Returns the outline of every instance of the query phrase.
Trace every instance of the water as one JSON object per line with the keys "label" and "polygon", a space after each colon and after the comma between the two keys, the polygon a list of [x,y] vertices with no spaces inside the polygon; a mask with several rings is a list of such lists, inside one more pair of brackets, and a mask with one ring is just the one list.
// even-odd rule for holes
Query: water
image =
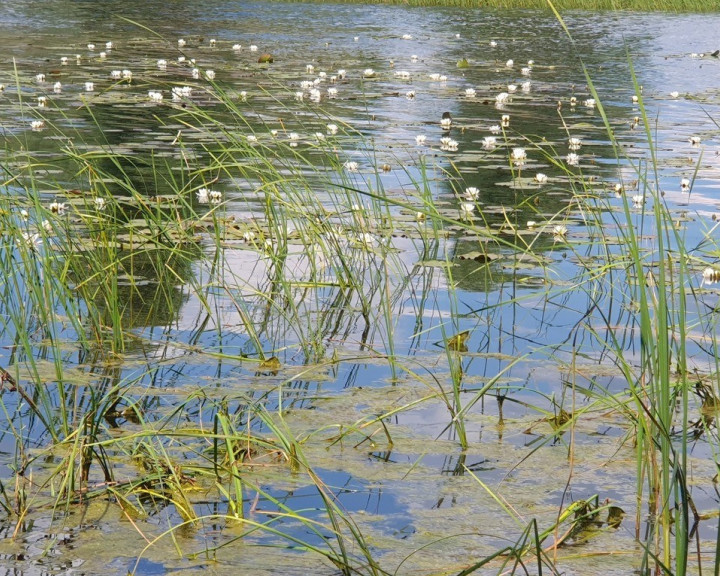
{"label": "water", "polygon": [[[234,2],[162,3],[149,12],[145,2],[17,2],[0,8],[0,49],[7,57],[1,72],[0,116],[9,172],[29,173],[17,151],[29,149],[44,161],[33,169],[44,205],[58,199],[87,212],[78,195],[58,195],[58,189],[86,191],[96,183],[58,150],[123,152],[119,162],[99,161],[106,173],[127,178],[141,198],[172,198],[179,182],[203,183],[223,194],[222,219],[236,218],[236,235],[223,241],[227,283],[218,282],[207,237],[192,246],[171,275],[161,274],[169,252],[136,250],[116,293],[131,338],[123,355],[113,358],[66,345],[57,350],[39,337],[28,352],[16,350],[11,323],[3,329],[0,366],[18,369],[25,383],[41,381],[57,392],[46,412],[60,419],[62,390],[77,424],[94,398],[123,390],[114,418],[97,418],[101,441],[139,433],[122,448],[110,446],[113,478],[121,483],[140,474],[136,447],[145,441],[138,418],[157,428],[169,457],[197,476],[201,495],[191,497],[203,520],[199,528],[176,528],[184,556],[178,558],[168,537],[145,551],[145,539],[181,522],[175,503],[146,503],[137,531],[125,524],[122,506],[95,498],[82,510],[50,522],[47,490],[19,529],[12,514],[4,520],[0,559],[8,574],[125,573],[139,558],[138,575],[201,571],[209,558],[191,554],[218,545],[216,573],[235,573],[239,565],[257,574],[307,571],[307,556],[267,552],[254,544],[287,545],[288,541],[261,531],[236,541],[240,529],[220,518],[229,511],[227,499],[201,471],[208,467],[209,436],[220,406],[239,416],[253,402],[284,411],[284,421],[302,442],[307,458],[372,544],[385,569],[451,574],[514,541],[531,517],[551,526],[560,504],[597,494],[628,513],[620,530],[603,532],[581,548],[592,561],[594,551],[632,552],[603,565],[603,573],[626,573],[636,567],[634,451],[626,437],[628,423],[615,412],[593,409],[575,430],[573,471],[568,471],[568,439],[551,435],[550,416],[589,405],[593,391],[624,395],[629,385],[606,351],[607,325],[615,326],[626,357],[639,361],[638,330],[627,304],[603,298],[599,317],[587,292],[560,289],[598,255],[596,220],[612,231],[623,202],[612,194],[618,183],[632,196],[637,175],[627,159],[615,160],[598,108],[582,104],[592,97],[579,57],[588,70],[622,150],[636,161],[648,154],[631,72],[641,90],[658,156],[657,183],[689,246],[704,246],[716,212],[718,92],[717,15],[566,14],[572,43],[551,14],[332,4]],[[343,197],[326,188],[326,151],[332,148],[339,164],[356,161],[359,169],[334,178],[423,209],[416,186],[426,165],[428,190],[441,216],[461,218],[459,192],[479,188],[475,214],[502,240],[495,244],[450,225],[448,242],[427,241],[410,207],[395,206],[388,279],[384,284],[381,248],[348,243],[347,256],[366,265],[366,294],[348,294],[332,284],[308,291],[309,248],[295,238],[285,272],[295,280],[292,293],[275,296],[271,264],[241,235],[251,230],[267,235],[264,196],[251,158],[223,171],[213,159],[221,143],[251,135],[269,151],[284,146],[282,171],[290,178],[299,169],[340,230],[362,218],[377,223],[385,216],[368,196]],[[330,539],[316,486],[304,475],[292,475],[276,453],[259,451],[247,474],[246,510],[259,523],[286,506],[326,525],[319,533],[291,518],[277,527],[320,548]],[[464,404],[495,378],[494,394],[474,404],[465,418],[470,446],[463,452],[441,392],[451,391],[452,371],[442,342],[459,330],[471,330],[460,364]],[[5,419],[23,432],[36,476],[47,476],[57,455],[45,450],[52,440],[23,399],[4,391]],[[717,508],[710,449],[702,433],[692,456],[700,511]],[[569,137],[580,138],[579,166],[568,171],[597,182],[598,213],[579,211],[575,198],[580,186],[566,171]],[[129,246],[145,225],[137,198],[110,182],[108,193],[125,198],[121,223]],[[700,294],[696,311],[715,306],[718,293],[702,280],[703,263],[697,262],[688,284]],[[10,431],[0,440],[3,486],[12,486],[17,444]],[[703,373],[714,372],[714,357],[699,337],[688,342],[693,366]],[[198,131],[184,123],[193,105],[224,122]],[[469,470],[521,512],[518,523],[481,488]],[[2,188],[13,210],[24,204],[22,185],[10,178]],[[631,220],[655,246],[649,214],[631,206]],[[250,318],[263,351],[281,360],[277,369],[257,364],[257,342],[246,326]],[[177,215],[214,213],[192,193]],[[482,144],[505,113],[511,120],[493,148]],[[531,219],[540,227],[568,226],[567,239],[532,232]],[[214,98],[214,90],[227,90],[239,114],[231,114]],[[272,441],[275,432],[257,418],[243,424]],[[527,150],[527,162],[512,169],[507,157],[518,146]],[[533,242],[530,258],[510,246],[518,236]],[[172,103],[170,89],[191,85],[192,97]],[[301,82],[313,82],[321,73],[319,105]],[[714,540],[716,520],[699,526],[703,542]],[[592,564],[564,564],[566,573],[592,574]],[[293,144],[316,163],[313,171],[292,156]],[[404,406],[385,420],[393,444],[374,418]],[[102,492],[105,479],[94,467],[91,485]],[[33,375],[21,358],[29,352],[40,372]],[[118,545],[102,550],[102,533],[111,533]],[[442,149],[442,136],[457,141],[457,150]],[[445,111],[453,116],[450,131],[439,125]],[[261,53],[273,54],[272,65],[257,64]],[[163,92],[161,104],[148,99],[150,89]],[[693,179],[692,193],[681,190],[681,178]],[[110,75],[131,69],[131,83]],[[498,107],[495,96],[510,91],[509,101]],[[401,369],[391,370],[386,355],[395,355]],[[46,124],[38,131],[29,126],[42,115]],[[327,132],[330,121],[341,125],[337,136]],[[478,254],[486,242],[494,262]],[[335,574],[329,562],[314,572]],[[546,185],[534,181],[538,171],[548,176]],[[496,396],[504,397],[502,426]],[[192,431],[189,438],[174,437],[175,430]],[[335,433],[356,429],[337,443]],[[208,69],[215,72],[214,87],[205,78]]]}

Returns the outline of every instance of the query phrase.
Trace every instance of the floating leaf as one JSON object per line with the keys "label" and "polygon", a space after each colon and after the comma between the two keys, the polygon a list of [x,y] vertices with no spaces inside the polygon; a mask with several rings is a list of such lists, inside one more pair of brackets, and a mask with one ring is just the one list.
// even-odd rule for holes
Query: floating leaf
{"label": "floating leaf", "polygon": [[457,62],[457,67],[460,68],[467,68],[469,67],[469,63],[467,59],[465,58],[463,58]]}
{"label": "floating leaf", "polygon": [[259,366],[261,370],[268,371],[279,371],[282,367],[281,363],[277,357],[273,356],[261,362]]}
{"label": "floating leaf", "polygon": [[466,352],[468,349],[466,343],[468,339],[470,334],[470,330],[465,330],[451,337],[446,340],[446,348],[450,350],[462,352]]}

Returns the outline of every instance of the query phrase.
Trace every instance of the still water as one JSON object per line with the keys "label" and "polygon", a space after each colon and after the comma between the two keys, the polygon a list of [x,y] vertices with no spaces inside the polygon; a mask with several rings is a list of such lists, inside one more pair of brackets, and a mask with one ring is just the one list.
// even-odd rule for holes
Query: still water
{"label": "still water", "polygon": [[[348,221],[375,210],[370,196],[339,200],[326,186],[328,148],[344,169],[334,181],[398,200],[387,212],[398,223],[390,283],[369,297],[374,307],[388,310],[362,315],[356,302],[331,306],[342,295],[330,285],[309,299],[294,293],[295,321],[286,310],[263,308],[269,266],[241,241],[225,243],[224,265],[238,284],[234,298],[215,288],[194,289],[212,276],[209,241],[194,248],[193,264],[178,268],[169,285],[156,286],[154,259],[138,256],[126,290],[117,290],[135,340],[113,361],[69,349],[59,357],[79,386],[102,390],[130,380],[148,421],[181,428],[213,425],[205,402],[225,397],[238,409],[250,397],[282,409],[295,434],[321,440],[304,446],[314,468],[369,540],[384,569],[403,574],[451,574],[518,539],[518,522],[479,486],[475,474],[495,489],[524,523],[535,517],[552,523],[561,502],[598,495],[626,511],[628,517],[617,531],[601,533],[561,566],[566,574],[626,574],[637,566],[633,450],[620,417],[599,412],[577,431],[572,473],[564,441],[546,441],[548,416],[567,404],[567,383],[621,395],[628,385],[598,344],[592,304],[587,291],[547,291],[547,286],[571,286],[581,265],[597,257],[593,222],[612,229],[624,205],[617,188],[632,197],[643,175],[662,191],[670,213],[681,223],[685,245],[703,247],[713,235],[719,182],[720,59],[711,54],[720,47],[720,15],[565,13],[572,42],[551,13],[351,5],[217,1],[156,3],[18,0],[0,7],[0,122],[5,149],[3,194],[20,207],[25,189],[12,175],[25,170],[17,152],[26,149],[40,159],[32,172],[43,203],[58,201],[58,190],[85,190],[89,176],[68,164],[66,151],[123,153],[123,163],[103,165],[106,172],[122,174],[148,199],[172,195],[177,180],[155,178],[158,164],[181,180],[185,170],[206,171],[204,181],[223,196],[222,215],[248,227],[262,216],[265,204],[257,178],[216,168],[217,143],[240,139],[257,147],[286,146],[284,174],[301,172],[327,206]],[[111,500],[98,499],[66,516],[42,508],[23,520],[3,515],[0,565],[7,574],[105,574],[238,573],[268,574],[337,573],[331,563],[280,548],[288,542],[259,532],[237,540],[238,528],[219,520],[227,510],[225,499],[200,493],[193,503],[208,522],[174,532],[146,549],[146,543],[180,522],[171,506],[131,522]],[[446,241],[431,247],[419,239],[414,201],[424,189],[447,220],[481,219],[499,238],[563,226],[566,231],[536,235],[531,262],[501,242],[493,248],[493,266],[478,258],[478,237],[448,224]],[[451,388],[452,371],[441,342],[460,330],[471,330],[461,368],[468,396],[496,377],[503,386],[467,412],[468,448],[461,451],[444,402],[423,399],[429,390]],[[254,480],[277,500],[260,499],[259,510],[285,505],[322,522],[317,489],[303,480],[253,470]],[[335,444],[322,427],[368,420],[408,404],[386,420],[394,441],[349,439]],[[711,451],[701,438],[694,456],[700,511],[718,508]],[[30,451],[41,451],[50,440],[17,400],[3,391],[7,425],[22,426]],[[605,323],[620,326],[622,345],[630,358],[638,344],[631,309],[603,302]],[[688,285],[702,293],[699,306],[715,307],[718,293],[706,285],[701,271],[719,255],[708,249],[693,265]],[[262,349],[280,360],[282,370],[259,370],[242,362],[257,352],[257,342],[243,329],[246,313],[254,319]],[[4,487],[13,484],[16,440],[9,432],[1,439],[0,469]],[[597,216],[575,206],[581,178],[602,192]],[[630,222],[654,245],[647,198],[630,207]],[[226,124],[188,127],[181,113],[196,106]],[[700,344],[688,342],[695,369],[714,372],[714,356]],[[328,536],[288,520],[285,531],[318,547]],[[330,369],[302,345],[310,332],[336,360]],[[12,330],[4,323],[0,366],[17,363]],[[292,251],[300,287],[308,265],[301,245]],[[640,101],[644,106],[658,161],[651,167]],[[704,543],[715,539],[717,517],[699,528]],[[117,453],[117,479],[138,473]],[[596,96],[619,145],[613,150]],[[615,553],[599,570],[592,560],[610,549]],[[478,189],[473,208],[463,208],[468,188]],[[136,430],[129,420],[109,434],[128,434]],[[235,105],[237,116],[217,100],[220,91]],[[388,355],[402,359],[400,375],[385,361]],[[316,163],[311,167],[291,155],[296,148]],[[193,209],[215,211],[193,194]],[[37,344],[38,362],[57,363],[58,356],[46,358]],[[583,368],[569,369],[579,348]],[[497,423],[503,397],[506,426]],[[172,88],[193,90],[173,100]],[[257,63],[261,54],[272,54],[272,64]],[[170,298],[167,306],[150,305],[159,298]],[[598,94],[592,95],[583,64]]]}

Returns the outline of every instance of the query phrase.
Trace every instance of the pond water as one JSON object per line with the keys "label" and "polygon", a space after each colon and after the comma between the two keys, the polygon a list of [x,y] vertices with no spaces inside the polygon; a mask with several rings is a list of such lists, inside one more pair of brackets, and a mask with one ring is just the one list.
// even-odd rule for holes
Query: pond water
{"label": "pond water", "polygon": [[[78,294],[76,304],[58,304],[51,289],[38,298],[52,312],[32,310],[31,276],[3,282],[0,364],[18,384],[2,390],[0,574],[237,574],[339,574],[329,556],[350,555],[361,573],[455,574],[517,541],[533,518],[543,532],[572,501],[591,499],[625,510],[620,525],[600,521],[590,536],[548,553],[563,574],[626,574],[639,569],[654,519],[638,490],[630,376],[642,374],[641,331],[632,267],[623,246],[633,228],[647,270],[686,250],[681,286],[687,309],[686,371],[716,387],[717,277],[705,270],[720,258],[715,232],[720,176],[719,14],[563,13],[572,42],[552,13],[357,5],[217,1],[160,3],[15,0],[0,9],[3,213],[17,229],[35,232],[51,221],[32,253],[51,258],[71,231],[76,251],[102,263],[101,236],[124,263],[107,300],[102,290],[117,265],[89,269],[87,279],[61,257],[39,284],[53,287],[52,277]],[[712,566],[718,526],[717,437],[702,403],[690,391],[688,423],[679,415],[672,434],[690,431],[688,474],[699,515],[697,541],[705,567]],[[214,470],[231,448],[239,462],[245,523],[229,520],[239,488]],[[23,252],[4,227],[3,270],[14,269]],[[327,501],[337,506],[338,532],[364,534],[340,554]],[[87,346],[92,310],[103,316],[103,346]],[[663,202],[675,233],[657,227],[653,203]],[[300,469],[289,465],[284,433],[303,451]],[[243,450],[216,440],[231,420]],[[501,556],[475,572],[498,574],[508,557]],[[579,415],[567,432],[554,432],[571,413]],[[153,482],[159,469],[171,479],[161,491]],[[310,233],[326,224],[321,247]],[[199,520],[190,521],[182,503],[190,504]],[[193,243],[173,243],[190,229]],[[77,479],[89,457],[89,478]]]}

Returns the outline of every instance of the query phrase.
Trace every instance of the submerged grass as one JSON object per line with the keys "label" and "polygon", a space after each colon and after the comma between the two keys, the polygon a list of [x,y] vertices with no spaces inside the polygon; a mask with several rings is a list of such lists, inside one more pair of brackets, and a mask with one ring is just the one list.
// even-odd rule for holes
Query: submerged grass
{"label": "submerged grass", "polygon": [[[588,71],[585,76],[618,163],[631,168],[643,198],[637,210],[624,192],[620,211],[609,205],[606,191],[552,155],[546,161],[564,171],[573,195],[567,207],[545,217],[544,228],[526,231],[516,215],[503,212],[500,226],[470,208],[447,207],[433,192],[431,168],[421,161],[400,191],[385,189],[377,155],[359,133],[335,128],[300,146],[290,129],[271,133],[262,122],[252,124],[234,96],[211,82],[205,94],[223,113],[186,100],[173,111],[179,154],[164,159],[115,151],[107,141],[91,149],[75,144],[61,150],[79,189],[47,180],[41,163],[24,152],[6,162],[0,221],[5,241],[0,248],[3,338],[12,345],[7,374],[0,403],[15,445],[14,482],[0,484],[0,505],[17,536],[30,516],[51,512],[61,519],[79,505],[107,498],[149,543],[136,560],[164,540],[172,540],[180,556],[213,558],[242,540],[318,555],[334,574],[397,574],[423,547],[392,563],[367,532],[368,525],[343,506],[344,487],[332,486],[313,459],[318,445],[340,461],[345,451],[389,446],[404,433],[397,416],[440,407],[446,418],[437,429],[461,455],[452,474],[472,479],[517,528],[504,545],[477,558],[471,554],[436,573],[466,575],[488,568],[499,573],[560,572],[564,546],[619,527],[623,512],[600,494],[571,499],[578,450],[577,427],[601,413],[621,419],[625,445],[634,444],[635,532],[644,554],[639,571],[685,575],[702,562],[690,552],[696,517],[689,478],[690,420],[699,383],[703,408],[717,412],[717,359],[710,353],[711,370],[701,375],[690,370],[688,343],[697,327],[716,349],[715,310],[693,316],[689,309],[702,310],[690,280],[699,262],[720,251],[711,236],[699,254],[686,244],[660,191],[653,134],[638,82],[633,78],[649,157],[641,162],[626,157]],[[543,520],[524,518],[498,487],[491,487],[464,459],[478,443],[470,436],[485,400],[498,399],[498,436],[503,429],[502,402],[515,402],[539,417],[524,433],[537,435],[516,467],[552,444],[567,449],[566,471],[548,471],[561,495]],[[502,311],[532,299],[563,306],[577,292],[586,295],[585,308],[563,342],[533,342],[532,352],[507,354],[503,345],[487,342],[481,352],[467,347],[475,331],[506,321]],[[294,394],[293,386],[335,377],[339,367],[372,362],[387,370],[388,388],[398,394],[393,405],[372,406],[359,420],[355,410],[293,428],[292,418],[307,401],[318,414],[333,393]],[[532,262],[538,291],[517,292],[518,268],[513,268],[513,292],[469,307],[453,262],[459,255],[478,263],[473,274],[502,275],[492,264],[502,254],[515,264]],[[566,365],[567,376],[560,394],[539,392],[534,406],[511,379],[513,369],[532,357]],[[599,345],[599,363],[610,362],[624,378],[625,390],[612,392],[595,382],[580,386],[577,365],[587,339]],[[193,392],[165,390],[184,367],[173,362],[181,354],[193,362],[217,361],[217,377],[194,383]],[[175,534],[207,522],[228,525],[233,533],[199,551],[185,550]],[[568,281],[542,257],[545,249],[561,249],[577,259],[579,272]],[[176,337],[180,307],[190,299],[197,308],[195,324]],[[563,221],[579,212],[589,240],[574,244]],[[409,309],[414,321],[410,345],[402,350],[398,313]],[[226,211],[229,199],[213,186],[228,180],[240,191],[232,215]],[[359,141],[370,151],[357,166],[342,145]],[[469,369],[476,358],[498,358],[481,380]],[[708,417],[702,424],[717,463],[719,449]],[[308,113],[308,132],[333,120]],[[40,481],[30,471],[42,460],[53,462]],[[161,347],[151,325],[162,325],[171,335]],[[131,378],[118,365],[142,356]],[[313,490],[310,506],[294,499],[294,491]],[[141,519],[160,517],[168,527],[157,532]],[[628,327],[615,327],[617,307],[627,311]],[[522,182],[522,169],[509,157],[512,180]],[[463,198],[462,176],[451,172],[457,197]],[[185,144],[184,135],[204,134],[201,145]],[[470,237],[474,250],[462,255],[456,246]],[[68,353],[90,372],[69,369]],[[432,544],[457,536],[451,525]],[[408,245],[419,257],[409,265],[404,258]],[[522,323],[513,318],[503,337]],[[240,372],[244,387],[231,383]],[[405,473],[419,470],[421,457]],[[439,269],[446,286],[438,290]],[[515,141],[506,133],[508,152]],[[616,225],[611,235],[605,217]],[[626,335],[637,326],[639,338]]]}

